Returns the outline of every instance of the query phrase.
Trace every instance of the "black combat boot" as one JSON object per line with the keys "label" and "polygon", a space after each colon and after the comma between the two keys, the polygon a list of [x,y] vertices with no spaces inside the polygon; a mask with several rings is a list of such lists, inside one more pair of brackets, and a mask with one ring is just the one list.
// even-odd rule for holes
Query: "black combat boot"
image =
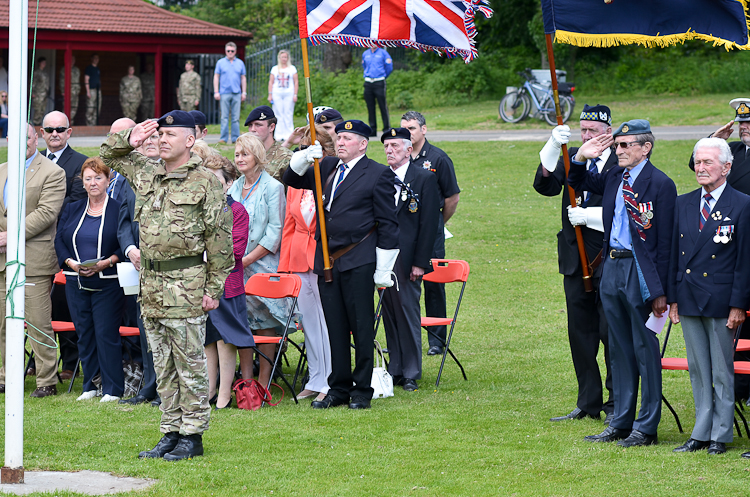
{"label": "black combat boot", "polygon": [[161,439],[154,448],[148,451],[143,451],[139,453],[139,458],[160,458],[174,449],[177,445],[181,437],[178,432],[167,432]]}
{"label": "black combat boot", "polygon": [[176,461],[193,457],[203,455],[202,434],[195,434],[193,435],[186,435],[181,437],[176,447],[170,452],[164,455],[163,458],[169,461]]}

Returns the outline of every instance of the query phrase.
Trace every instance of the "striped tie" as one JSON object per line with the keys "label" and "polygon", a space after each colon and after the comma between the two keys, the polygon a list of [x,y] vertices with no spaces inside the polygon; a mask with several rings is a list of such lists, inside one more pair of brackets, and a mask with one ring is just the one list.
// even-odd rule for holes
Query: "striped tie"
{"label": "striped tie", "polygon": [[710,205],[710,201],[712,197],[710,193],[706,193],[703,197],[700,219],[699,224],[699,230],[702,230],[704,225],[706,222],[711,211]]}
{"label": "striped tie", "polygon": [[637,231],[641,240],[645,241],[646,237],[641,219],[638,205],[635,199],[635,195],[632,188],[629,183],[630,174],[627,170],[623,174],[623,183],[622,187],[623,195],[623,199],[627,210],[631,218],[636,225]]}
{"label": "striped tie", "polygon": [[335,185],[331,196],[331,202],[332,202],[338,189],[340,185],[344,179],[345,175],[345,172],[348,167],[348,165],[346,164],[342,164],[338,166],[340,171]]}

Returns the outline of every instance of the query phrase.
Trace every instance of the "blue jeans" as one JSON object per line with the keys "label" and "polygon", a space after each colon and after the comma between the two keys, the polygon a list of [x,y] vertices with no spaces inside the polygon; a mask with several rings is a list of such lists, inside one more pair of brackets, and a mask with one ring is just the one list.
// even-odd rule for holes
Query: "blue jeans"
{"label": "blue jeans", "polygon": [[0,118],[0,138],[6,138],[7,136],[8,124],[8,118]]}
{"label": "blue jeans", "polygon": [[220,140],[227,142],[229,142],[229,132],[228,125],[230,112],[231,114],[231,131],[232,143],[235,142],[240,133],[239,124],[239,117],[241,105],[241,94],[237,93],[231,94],[220,94],[221,128]]}

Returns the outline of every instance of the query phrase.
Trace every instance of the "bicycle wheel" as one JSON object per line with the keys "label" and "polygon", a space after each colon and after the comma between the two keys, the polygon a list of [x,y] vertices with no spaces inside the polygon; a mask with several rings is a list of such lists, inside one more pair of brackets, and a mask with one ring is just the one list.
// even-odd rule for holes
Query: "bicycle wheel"
{"label": "bicycle wheel", "polygon": [[514,123],[518,122],[527,117],[531,107],[531,103],[529,97],[524,93],[516,92],[507,93],[502,99],[499,106],[499,115],[505,122]]}
{"label": "bicycle wheel", "polygon": [[[569,98],[565,96],[559,96],[561,114],[563,119],[561,120],[564,124],[569,118],[572,112],[572,107],[571,102]],[[557,121],[556,114],[553,103],[550,99],[547,103],[553,109],[544,113],[544,118],[547,123],[552,126],[557,126]]]}

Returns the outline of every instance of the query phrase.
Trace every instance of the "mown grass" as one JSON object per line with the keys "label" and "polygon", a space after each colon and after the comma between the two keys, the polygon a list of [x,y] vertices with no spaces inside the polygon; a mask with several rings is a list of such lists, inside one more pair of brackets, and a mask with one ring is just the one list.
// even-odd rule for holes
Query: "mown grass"
{"label": "mown grass", "polygon": [[[78,380],[73,393],[40,400],[25,398],[25,469],[72,470],[90,469],[159,480],[145,495],[172,496],[248,495],[417,496],[471,495],[564,496],[597,495],[647,496],[744,494],[750,481],[750,465],[738,455],[750,448],[746,438],[736,439],[727,455],[709,457],[704,453],[673,455],[672,449],[686,440],[693,425],[693,402],[687,373],[664,372],[664,393],[680,414],[686,433],[680,435],[670,414],[664,409],[657,446],[624,450],[614,445],[583,442],[583,436],[600,432],[605,425],[593,420],[551,424],[548,418],[568,412],[575,405],[576,387],[567,340],[562,279],[557,270],[555,234],[560,228],[560,198],[543,198],[531,188],[540,144],[501,142],[455,142],[438,144],[452,156],[462,190],[459,208],[448,227],[456,237],[447,241],[447,256],[466,259],[472,267],[452,346],[467,370],[468,383],[448,359],[439,390],[434,388],[439,362],[425,355],[419,391],[409,394],[397,388],[395,398],[374,401],[371,411],[353,411],[343,408],[314,412],[306,401],[296,405],[287,397],[278,407],[252,412],[236,410],[214,412],[205,440],[206,456],[178,463],[137,460],[137,452],[157,442],[159,412],[149,406],[133,407],[75,401],[81,387]],[[657,142],[652,161],[674,179],[681,194],[694,188],[695,182],[686,165],[692,142]],[[679,326],[670,340],[669,354],[685,356]],[[378,161],[384,159],[379,143],[372,142],[369,154]],[[454,302],[458,289],[449,287],[449,302]],[[33,389],[33,379],[26,379],[26,394]]]}

